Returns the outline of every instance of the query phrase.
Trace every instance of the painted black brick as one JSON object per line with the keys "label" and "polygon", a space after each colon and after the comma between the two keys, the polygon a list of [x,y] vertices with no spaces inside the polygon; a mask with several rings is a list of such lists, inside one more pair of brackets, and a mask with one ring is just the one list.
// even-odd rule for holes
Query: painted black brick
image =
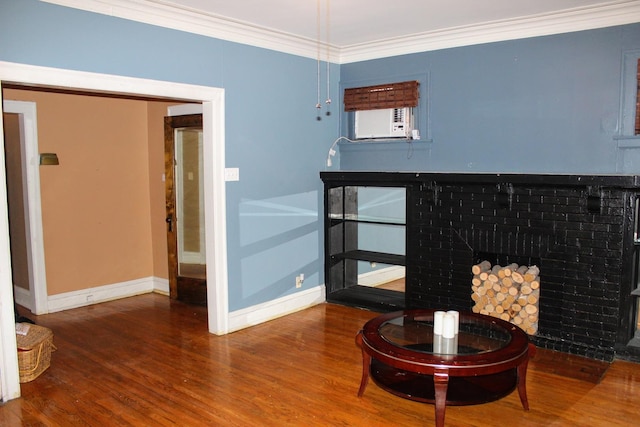
{"label": "painted black brick", "polygon": [[415,205],[410,207],[412,226],[407,254],[408,275],[406,290],[407,305],[411,308],[445,308],[468,310],[471,306],[471,266],[478,261],[478,253],[508,262],[523,260],[538,264],[541,270],[541,289],[539,330],[534,342],[539,346],[606,360],[613,358],[619,316],[620,284],[623,275],[622,254],[624,246],[624,191],[616,188],[594,191],[587,187],[540,184],[518,184],[461,182],[420,185],[414,192]]}

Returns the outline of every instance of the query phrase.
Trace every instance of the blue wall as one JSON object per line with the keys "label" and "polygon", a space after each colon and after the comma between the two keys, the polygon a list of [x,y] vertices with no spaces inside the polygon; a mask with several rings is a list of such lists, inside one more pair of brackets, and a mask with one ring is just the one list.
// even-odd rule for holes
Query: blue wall
{"label": "blue wall", "polygon": [[[226,94],[226,165],[240,168],[240,181],[227,183],[227,208],[230,310],[236,310],[296,292],[294,276],[305,273],[303,290],[323,283],[322,194],[318,172],[324,169],[328,148],[338,135],[340,113],[316,121],[316,64],[314,60],[30,0],[0,0],[0,61],[4,61],[225,88]],[[640,156],[621,159],[619,150],[621,87],[624,52],[640,51],[640,24],[620,27],[443,50],[332,67],[334,85],[331,99],[338,100],[340,87],[417,77],[424,78],[421,134],[431,142],[360,144],[341,144],[332,169],[385,170],[612,173],[623,164],[625,171],[640,171]],[[637,151],[638,144],[632,137],[624,150]],[[190,67],[185,67],[182,58],[189,58]]]}
{"label": "blue wall", "polygon": [[[318,173],[324,166],[329,146],[337,136],[338,114],[316,121],[316,61],[295,56],[54,5],[33,0],[0,0],[0,60],[11,62],[224,88],[226,104],[226,165],[240,168],[240,182],[227,182],[227,207],[230,310],[236,310],[296,292],[294,277],[302,272],[306,275],[302,290],[322,284],[323,233],[319,214],[322,210],[322,189]],[[333,66],[334,79],[338,81],[339,67]],[[331,98],[338,99],[337,85]]]}
{"label": "blue wall", "polygon": [[640,163],[621,159],[616,136],[623,133],[620,128],[621,82],[624,52],[640,51],[640,24],[442,50],[342,65],[341,70],[342,87],[354,86],[359,82],[401,81],[410,75],[428,75],[428,85],[421,87],[421,97],[428,97],[428,109],[421,108],[421,114],[428,114],[431,142],[361,143],[340,143],[340,169],[350,170],[498,172],[589,173],[640,172]]}

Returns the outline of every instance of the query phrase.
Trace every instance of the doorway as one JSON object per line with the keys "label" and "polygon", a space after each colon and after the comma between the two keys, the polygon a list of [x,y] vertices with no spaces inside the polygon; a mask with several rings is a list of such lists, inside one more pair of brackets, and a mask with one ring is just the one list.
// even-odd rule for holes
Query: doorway
{"label": "doorway", "polygon": [[8,203],[10,221],[11,249],[11,259],[15,299],[17,303],[27,308],[34,314],[44,314],[48,312],[47,303],[47,289],[44,258],[42,217],[40,193],[40,180],[38,159],[37,116],[35,102],[4,100],[3,105],[3,117],[5,121],[5,145]]}
{"label": "doorway", "polygon": [[165,173],[168,264],[170,297],[190,304],[203,305],[207,304],[206,285],[206,257],[204,221],[205,217],[203,183],[203,143],[202,114],[171,116],[165,117]]}
{"label": "doorway", "polygon": [[[228,282],[226,252],[226,200],[224,180],[224,90],[219,88],[84,72],[4,62],[0,62],[0,82],[10,82],[15,84],[34,85],[69,90],[84,90],[111,93],[134,97],[146,96],[175,99],[190,102],[203,102],[203,122],[204,202],[209,214],[205,219],[208,273],[208,328],[211,333],[226,334],[229,328],[228,307]],[[16,352],[13,300],[13,293],[11,288],[8,219],[5,190],[0,190],[0,302],[0,357],[0,377],[2,400],[6,401],[20,396],[20,390]],[[0,169],[0,178],[4,179],[4,164]],[[213,206],[219,207],[214,212]]]}
{"label": "doorway", "polygon": [[[4,130],[5,164],[7,176],[7,197],[8,201],[12,280],[14,288],[14,300],[19,301],[15,293],[30,295],[30,275],[27,242],[27,220],[25,198],[25,186],[22,150],[24,135],[21,115],[16,113],[3,112]],[[24,305],[31,310],[31,303],[28,298],[21,298]]]}

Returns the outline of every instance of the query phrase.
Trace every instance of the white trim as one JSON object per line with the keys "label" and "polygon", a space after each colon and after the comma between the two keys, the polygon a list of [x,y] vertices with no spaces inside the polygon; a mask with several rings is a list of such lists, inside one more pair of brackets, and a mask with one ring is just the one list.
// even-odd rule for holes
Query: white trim
{"label": "white trim", "polygon": [[26,186],[25,197],[25,209],[28,223],[26,241],[29,274],[29,288],[30,302],[25,306],[33,313],[38,315],[47,313],[47,289],[42,217],[39,166],[39,157],[37,123],[37,106],[35,102],[4,100],[2,111],[21,114],[24,127],[24,140],[22,145],[24,182]]}
{"label": "white trim", "polygon": [[153,283],[153,292],[168,296],[170,295],[169,283],[168,279],[156,277],[152,277],[151,279]]}
{"label": "white trim", "polygon": [[50,313],[76,308],[138,295],[153,292],[169,296],[169,291],[168,280],[153,276],[138,279],[117,283],[95,287],[54,295],[48,297],[48,304]]}
{"label": "white trim", "polygon": [[192,104],[184,104],[169,106],[167,109],[167,115],[170,116],[193,115],[198,114],[202,114],[203,112],[201,104],[190,103]]}
{"label": "white trim", "polygon": [[226,191],[224,174],[225,166],[225,123],[224,92],[220,90],[211,102],[203,102],[203,129],[204,143],[203,152],[204,162],[205,210],[207,214],[205,218],[207,281],[208,327],[210,332],[221,335],[228,333],[228,281],[227,258]]}
{"label": "white trim", "polygon": [[[206,232],[207,270],[208,325],[210,333],[223,334],[228,333],[228,285],[226,215],[226,191],[224,178],[225,138],[224,89],[186,84],[76,71],[4,62],[0,62],[0,81],[52,87],[124,94],[172,98],[203,103],[205,188],[205,208],[208,213],[205,223]],[[3,399],[8,400],[19,396],[19,388],[10,261],[8,222],[8,214],[6,206],[6,187],[0,184],[0,381]],[[0,152],[0,182],[5,182],[4,154]],[[3,144],[2,129],[0,125],[0,144]]]}
{"label": "white trim", "polygon": [[154,291],[155,282],[153,277],[148,277],[124,282],[90,288],[48,296],[49,313],[57,312],[61,311],[95,304],[152,292]]}
{"label": "white trim", "polygon": [[146,0],[42,0],[50,3],[154,25],[239,43],[293,54],[300,56],[313,58],[317,57],[317,40],[306,38],[233,20],[226,17],[206,14],[180,7]]}
{"label": "white trim", "polygon": [[32,298],[30,290],[21,287],[16,285],[13,286],[14,295],[14,299],[15,303],[26,308],[31,309]]}
{"label": "white trim", "polygon": [[277,299],[229,313],[229,332],[233,332],[242,329],[253,326],[308,308],[326,301],[325,285],[321,285],[313,288],[282,297]]}
{"label": "white trim", "polygon": [[[15,329],[15,318],[11,263],[6,184],[6,176],[4,146],[4,127],[2,114],[0,116],[0,395],[3,402],[20,397],[19,373]],[[0,90],[0,102],[2,99],[2,94]]]}
{"label": "white trim", "polygon": [[566,10],[561,12],[541,14],[522,18],[504,20],[427,32],[399,38],[389,39],[368,43],[343,47],[340,54],[341,64],[413,53],[494,42],[565,33],[629,24],[640,22],[640,0],[623,2],[616,2]]}
{"label": "white trim", "polygon": [[[586,30],[640,22],[640,0],[621,0],[530,16],[445,29],[345,46],[330,46],[330,62],[347,63],[447,48]],[[147,0],[42,0],[46,2],[183,31],[315,59],[317,55],[317,41],[286,33],[260,27],[221,16],[208,15],[191,10]],[[322,51],[326,50],[326,46],[321,46]]]}

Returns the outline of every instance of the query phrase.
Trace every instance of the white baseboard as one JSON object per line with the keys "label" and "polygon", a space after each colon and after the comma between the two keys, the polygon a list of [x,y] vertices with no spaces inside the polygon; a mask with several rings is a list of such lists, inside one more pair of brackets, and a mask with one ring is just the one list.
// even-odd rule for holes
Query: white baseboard
{"label": "white baseboard", "polygon": [[169,296],[170,292],[169,287],[169,280],[164,278],[152,277],[153,283],[153,291],[160,294],[164,295]]}
{"label": "white baseboard", "polygon": [[[54,295],[48,297],[48,312],[52,313],[132,296],[153,292],[169,295],[169,289],[168,280],[156,277],[149,277],[129,281],[96,287]],[[325,285],[321,285],[316,287],[243,309],[229,313],[229,332],[235,331],[259,324],[322,303],[326,301]],[[16,302],[22,305],[20,301],[29,300],[29,292],[21,288],[16,293]],[[21,299],[17,299],[19,294]]]}
{"label": "white baseboard", "polygon": [[[54,295],[48,297],[48,312],[51,313],[60,311],[94,304],[156,291],[163,293],[165,287],[168,295],[168,281],[153,276],[114,284],[96,287]],[[163,280],[167,282],[165,286]]]}
{"label": "white baseboard", "polygon": [[235,311],[229,313],[229,332],[232,332],[262,323],[279,317],[299,311],[326,301],[325,285],[321,285],[316,287],[261,304]]}
{"label": "white baseboard", "polygon": [[375,287],[391,281],[401,279],[405,277],[405,266],[392,266],[381,269],[358,275],[358,284],[364,286]]}
{"label": "white baseboard", "polygon": [[14,285],[13,290],[14,288],[14,299],[15,303],[30,310],[32,309],[31,305],[31,294],[29,290],[18,286]]}

